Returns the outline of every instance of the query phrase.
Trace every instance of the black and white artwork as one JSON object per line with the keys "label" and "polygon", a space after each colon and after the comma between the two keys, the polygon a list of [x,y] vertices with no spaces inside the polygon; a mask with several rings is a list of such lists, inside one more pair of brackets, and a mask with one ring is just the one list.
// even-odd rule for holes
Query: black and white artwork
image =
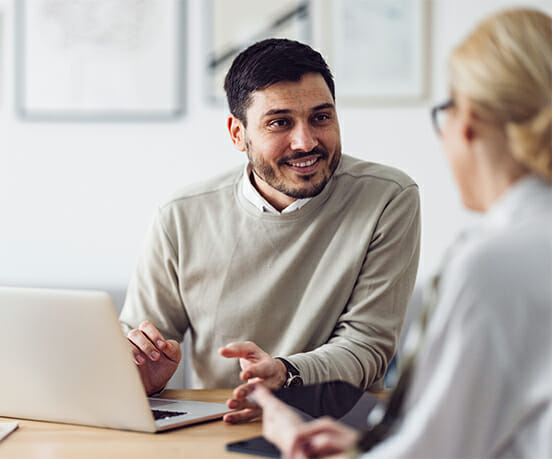
{"label": "black and white artwork", "polygon": [[206,90],[208,101],[216,103],[224,103],[224,78],[233,60],[239,52],[255,42],[265,38],[288,38],[310,43],[311,37],[309,23],[310,2],[306,0],[280,0],[272,2],[255,0],[205,0],[205,8],[204,12],[207,35]]}
{"label": "black and white artwork", "polygon": [[17,0],[16,5],[16,63],[17,107],[21,116],[33,119],[85,120],[98,119],[144,120],[176,117],[181,113],[183,106],[182,81],[182,47],[183,7],[182,0],[111,0],[107,1],[87,0]]}
{"label": "black and white artwork", "polygon": [[317,24],[325,24],[318,34],[321,42],[320,46],[328,60],[337,82],[336,89],[340,101],[356,104],[418,101],[424,99],[428,88],[429,0],[325,0],[325,8],[319,8],[316,18]]}

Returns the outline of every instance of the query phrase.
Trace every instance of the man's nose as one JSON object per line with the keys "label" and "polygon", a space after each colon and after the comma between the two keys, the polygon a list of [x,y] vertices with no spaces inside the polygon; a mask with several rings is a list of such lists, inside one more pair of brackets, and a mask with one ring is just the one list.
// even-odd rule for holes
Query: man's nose
{"label": "man's nose", "polygon": [[314,149],[318,145],[318,141],[314,131],[312,127],[305,123],[297,123],[291,131],[291,135],[290,148],[295,151],[301,151],[308,152]]}

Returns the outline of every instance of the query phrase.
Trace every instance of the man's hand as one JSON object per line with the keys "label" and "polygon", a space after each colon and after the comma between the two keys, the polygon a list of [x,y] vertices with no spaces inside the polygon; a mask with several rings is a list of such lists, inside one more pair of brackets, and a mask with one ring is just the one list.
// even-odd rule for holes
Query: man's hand
{"label": "man's hand", "polygon": [[226,414],[223,418],[224,422],[235,423],[248,421],[260,415],[262,411],[258,406],[247,399],[253,389],[253,383],[261,383],[271,389],[276,389],[282,387],[287,378],[287,370],[284,364],[279,360],[273,358],[261,349],[254,342],[241,342],[237,343],[232,343],[220,349],[219,352],[223,357],[230,358],[239,358],[241,370],[240,379],[248,382],[237,387],[233,393],[233,397],[226,402],[230,409],[237,410],[232,413]]}
{"label": "man's hand", "polygon": [[153,324],[149,321],[145,321],[140,324],[138,329],[134,329],[129,332],[127,336],[133,356],[138,368],[146,393],[149,395],[163,389],[177,368],[181,357],[181,350],[179,344],[173,340],[166,340]]}
{"label": "man's hand", "polygon": [[295,459],[304,459],[314,457],[324,457],[338,455],[343,455],[348,450],[353,447],[358,440],[358,432],[330,418],[322,418],[306,423],[287,405],[275,397],[266,389],[260,385],[255,385],[253,394],[255,401],[263,409],[263,435],[280,449],[284,458]]}

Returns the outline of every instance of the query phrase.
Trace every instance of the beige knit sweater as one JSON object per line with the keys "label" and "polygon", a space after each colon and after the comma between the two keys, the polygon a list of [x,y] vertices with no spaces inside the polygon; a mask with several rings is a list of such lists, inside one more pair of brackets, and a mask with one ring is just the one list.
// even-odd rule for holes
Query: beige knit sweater
{"label": "beige knit sweater", "polygon": [[235,359],[225,359],[217,353],[218,348],[234,341],[252,340],[272,356],[284,356],[297,367],[306,383],[342,379],[366,388],[382,377],[393,354],[417,271],[420,233],[420,206],[417,186],[408,176],[397,170],[344,155],[335,173],[322,192],[297,211],[281,215],[263,214],[244,198],[240,184],[243,177],[243,166],[200,185],[183,190],[159,208],[141,252],[120,318],[124,329],[136,328],[142,320],[151,320],[167,338],[181,340],[185,331],[190,328],[192,340],[192,358],[197,377],[196,387],[232,387],[239,384],[239,362]]}

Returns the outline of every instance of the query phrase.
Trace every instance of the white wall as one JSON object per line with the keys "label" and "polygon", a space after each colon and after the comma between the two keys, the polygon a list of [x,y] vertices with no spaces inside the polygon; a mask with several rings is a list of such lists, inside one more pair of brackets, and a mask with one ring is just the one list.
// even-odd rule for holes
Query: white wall
{"label": "white wall", "polygon": [[[233,149],[225,129],[226,110],[206,106],[202,96],[201,0],[189,0],[187,10],[187,106],[185,116],[174,122],[135,123],[51,123],[22,121],[14,115],[13,28],[14,0],[0,0],[0,105],[0,285],[66,286],[123,289],[128,282],[140,244],[157,203],[182,185],[206,178],[243,162],[243,154]],[[431,127],[428,107],[446,96],[445,58],[451,48],[479,18],[496,9],[510,5],[540,6],[552,14],[552,2],[538,1],[476,0],[434,0],[432,4],[431,72],[433,81],[431,99],[416,107],[356,108],[339,107],[344,151],[363,158],[399,167],[414,177],[420,186],[423,210],[422,253],[420,275],[424,276],[435,267],[442,252],[459,228],[470,222],[472,217],[462,209],[443,154]]]}

